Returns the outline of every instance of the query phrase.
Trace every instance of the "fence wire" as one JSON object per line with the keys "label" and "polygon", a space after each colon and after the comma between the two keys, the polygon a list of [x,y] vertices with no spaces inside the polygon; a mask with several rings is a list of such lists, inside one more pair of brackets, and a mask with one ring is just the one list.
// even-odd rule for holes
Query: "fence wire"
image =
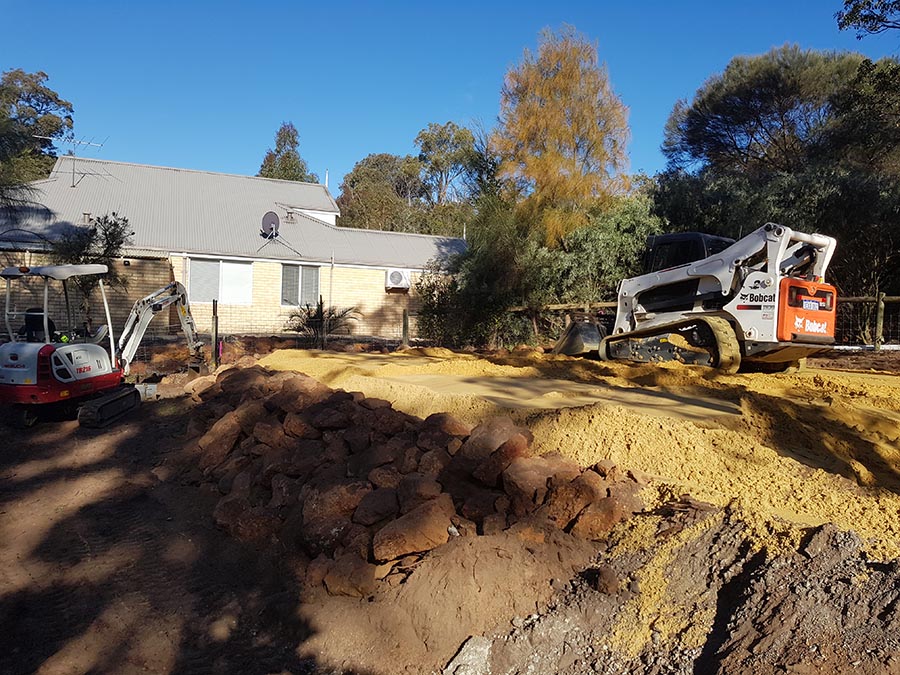
{"label": "fence wire", "polygon": [[[835,334],[836,344],[850,346],[874,345],[876,340],[877,318],[877,302],[865,300],[838,301]],[[881,344],[900,345],[900,302],[885,302],[884,307]]]}

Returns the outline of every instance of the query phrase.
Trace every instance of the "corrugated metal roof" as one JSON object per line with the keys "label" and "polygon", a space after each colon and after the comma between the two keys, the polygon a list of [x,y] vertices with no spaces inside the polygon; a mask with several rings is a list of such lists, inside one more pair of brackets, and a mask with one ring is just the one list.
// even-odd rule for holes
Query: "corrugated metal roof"
{"label": "corrugated metal roof", "polygon": [[[35,201],[48,208],[51,213],[49,220],[37,213],[25,213],[15,226],[51,239],[68,225],[81,223],[85,212],[97,217],[111,212],[127,217],[134,231],[130,248],[142,250],[322,262],[334,259],[336,263],[396,267],[421,268],[432,259],[463,251],[465,244],[461,239],[337,227],[301,213],[286,218],[289,209],[339,214],[338,207],[324,185],[80,158],[60,157],[48,179],[33,183]],[[275,211],[281,218],[279,237],[268,242],[260,233],[261,218],[268,211]],[[23,237],[1,236],[6,243]]]}

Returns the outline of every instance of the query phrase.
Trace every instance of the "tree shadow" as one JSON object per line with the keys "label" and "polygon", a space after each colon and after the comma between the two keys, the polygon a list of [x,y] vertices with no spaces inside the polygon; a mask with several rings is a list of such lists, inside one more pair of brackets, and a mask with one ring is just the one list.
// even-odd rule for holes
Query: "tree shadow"
{"label": "tree shadow", "polygon": [[[43,669],[70,672],[115,673],[138,670],[179,673],[316,673],[328,670],[314,659],[298,656],[298,649],[315,631],[298,613],[304,594],[293,577],[270,553],[232,539],[213,525],[212,512],[219,495],[190,481],[178,470],[189,406],[185,400],[184,410],[173,415],[169,406],[146,403],[133,417],[103,430],[82,429],[71,423],[50,424],[29,434],[12,431],[0,457],[4,473],[14,472],[18,463],[39,462],[21,482],[7,482],[0,507],[0,530],[9,536],[0,555],[0,626],[0,672],[15,674]],[[66,446],[82,449],[59,465],[49,461]]]}
{"label": "tree shadow", "polygon": [[757,436],[780,454],[812,467],[840,475],[864,486],[882,488],[900,495],[900,470],[884,456],[895,455],[900,449],[897,442],[884,436],[874,427],[877,422],[891,424],[885,420],[875,420],[875,414],[851,408],[810,402],[796,402],[786,398],[757,392],[745,391],[742,396],[745,413]]}

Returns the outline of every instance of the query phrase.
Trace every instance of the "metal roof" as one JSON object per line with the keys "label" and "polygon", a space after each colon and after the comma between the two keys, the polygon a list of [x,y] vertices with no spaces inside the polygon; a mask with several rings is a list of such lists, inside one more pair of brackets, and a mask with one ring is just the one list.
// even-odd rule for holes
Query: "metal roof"
{"label": "metal roof", "polygon": [[[22,210],[15,225],[20,231],[0,234],[0,245],[20,248],[25,240],[37,245],[39,238],[53,239],[68,227],[83,223],[85,213],[95,217],[115,212],[128,218],[134,232],[129,250],[215,255],[312,262],[330,262],[333,256],[336,263],[421,269],[432,259],[463,251],[466,245],[461,239],[338,227],[299,212],[308,211],[339,215],[339,209],[326,187],[322,185],[64,156],[59,158],[49,178],[31,183],[35,191],[32,200],[49,210],[49,217],[38,209]],[[268,211],[276,211],[281,221],[278,237],[269,241],[259,234],[262,217]],[[0,217],[0,231],[14,226]]]}

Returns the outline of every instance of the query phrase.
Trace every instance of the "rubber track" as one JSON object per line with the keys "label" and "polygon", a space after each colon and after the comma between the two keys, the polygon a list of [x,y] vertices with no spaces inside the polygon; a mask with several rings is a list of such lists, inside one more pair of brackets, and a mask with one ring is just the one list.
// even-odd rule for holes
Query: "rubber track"
{"label": "rubber track", "polygon": [[696,316],[688,319],[684,319],[660,326],[607,337],[601,343],[599,351],[602,360],[616,360],[609,358],[606,346],[609,342],[623,340],[635,337],[647,337],[666,334],[676,327],[693,323],[703,323],[707,325],[712,333],[716,343],[714,353],[711,351],[714,363],[713,367],[731,375],[739,371],[741,360],[741,348],[731,324],[723,318],[712,316]]}
{"label": "rubber track", "polygon": [[80,426],[91,428],[100,428],[109,424],[137,407],[140,403],[140,393],[132,387],[124,387],[111,393],[85,403],[79,408],[78,419]]}

